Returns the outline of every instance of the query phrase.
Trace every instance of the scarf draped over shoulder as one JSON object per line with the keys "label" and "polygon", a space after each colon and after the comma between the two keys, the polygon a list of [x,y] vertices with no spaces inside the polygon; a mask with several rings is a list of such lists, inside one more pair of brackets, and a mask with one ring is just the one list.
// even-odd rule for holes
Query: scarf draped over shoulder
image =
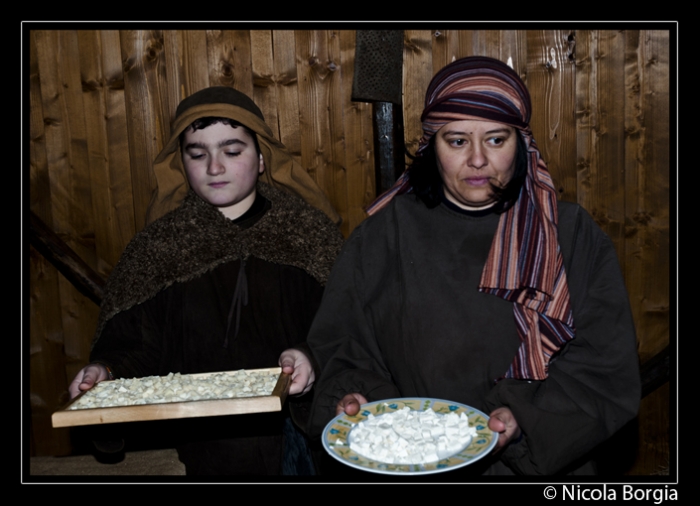
{"label": "scarf draped over shoulder", "polygon": [[[529,125],[531,106],[529,91],[516,72],[503,62],[488,57],[467,57],[448,64],[434,76],[426,92],[425,107],[421,117],[423,132],[417,156],[421,156],[433,136],[445,125],[453,121],[476,120],[502,123],[517,129],[527,149],[527,172],[525,181],[515,204],[502,214],[482,275],[478,290],[498,296],[513,303],[514,316],[521,344],[504,378],[544,380],[547,376],[550,359],[564,344],[576,336],[566,275],[558,240],[556,192],[550,175],[535,142]],[[394,196],[412,191],[407,170],[393,186],[367,208],[368,215],[384,208]]]}

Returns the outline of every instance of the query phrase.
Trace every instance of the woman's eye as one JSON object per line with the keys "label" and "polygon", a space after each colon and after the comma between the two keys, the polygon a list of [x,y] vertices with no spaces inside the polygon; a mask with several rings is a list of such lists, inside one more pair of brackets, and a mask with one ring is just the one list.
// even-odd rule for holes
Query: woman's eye
{"label": "woman's eye", "polygon": [[488,142],[492,145],[497,146],[501,145],[504,143],[504,139],[502,138],[490,138]]}
{"label": "woman's eye", "polygon": [[194,160],[198,160],[204,158],[204,155],[202,154],[190,154],[190,158]]}
{"label": "woman's eye", "polygon": [[241,154],[239,153],[241,152],[226,152],[226,155],[229,157],[235,157]]}
{"label": "woman's eye", "polygon": [[465,144],[465,140],[463,139],[454,139],[450,141],[449,140],[450,145],[457,147],[463,146]]}

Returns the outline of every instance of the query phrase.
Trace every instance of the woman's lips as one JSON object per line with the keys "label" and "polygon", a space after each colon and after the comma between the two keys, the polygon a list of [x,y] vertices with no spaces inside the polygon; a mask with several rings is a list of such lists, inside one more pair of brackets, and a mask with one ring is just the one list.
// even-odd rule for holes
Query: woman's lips
{"label": "woman's lips", "polygon": [[213,188],[221,188],[227,185],[229,183],[227,182],[212,182],[214,183],[209,183],[208,187],[209,186]]}
{"label": "woman's lips", "polygon": [[476,178],[465,178],[465,181],[469,184],[473,186],[484,186],[488,184],[489,184],[489,178],[485,177],[480,177]]}

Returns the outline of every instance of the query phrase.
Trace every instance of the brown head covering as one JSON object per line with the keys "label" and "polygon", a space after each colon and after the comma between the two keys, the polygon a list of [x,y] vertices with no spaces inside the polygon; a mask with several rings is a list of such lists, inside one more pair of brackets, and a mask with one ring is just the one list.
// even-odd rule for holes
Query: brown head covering
{"label": "brown head covering", "polygon": [[223,117],[232,119],[244,125],[257,134],[257,139],[265,164],[265,170],[259,179],[275,187],[286,190],[302,198],[309,204],[321,210],[337,224],[342,220],[321,190],[305,170],[292,157],[282,143],[275,139],[271,130],[265,122],[261,111],[248,96],[230,87],[218,86],[200,90],[182,101],[177,108],[176,116],[171,125],[171,136],[153,163],[157,186],[149,205],[146,221],[150,223],[170,211],[178,207],[187,194],[189,187],[179,148],[179,135],[195,120],[204,117]]}

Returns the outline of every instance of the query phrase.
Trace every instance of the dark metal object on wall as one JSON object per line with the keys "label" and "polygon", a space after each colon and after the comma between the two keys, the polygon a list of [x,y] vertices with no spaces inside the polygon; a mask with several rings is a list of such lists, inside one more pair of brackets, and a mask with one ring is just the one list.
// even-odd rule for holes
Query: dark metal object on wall
{"label": "dark metal object on wall", "polygon": [[373,104],[373,124],[375,135],[374,143],[375,147],[375,174],[377,195],[389,189],[404,170],[404,154],[405,148],[403,132],[402,109],[389,102],[379,102]]}
{"label": "dark metal object on wall", "polygon": [[376,192],[379,194],[391,187],[404,169],[405,161],[404,157],[405,147],[403,136],[402,95],[403,31],[393,30],[358,30],[356,34],[356,51],[352,95],[352,101],[373,102]]}
{"label": "dark metal object on wall", "polygon": [[397,105],[401,105],[402,99],[403,31],[395,30],[357,30],[356,35],[356,48],[352,95],[352,101],[377,102],[390,102]]}

